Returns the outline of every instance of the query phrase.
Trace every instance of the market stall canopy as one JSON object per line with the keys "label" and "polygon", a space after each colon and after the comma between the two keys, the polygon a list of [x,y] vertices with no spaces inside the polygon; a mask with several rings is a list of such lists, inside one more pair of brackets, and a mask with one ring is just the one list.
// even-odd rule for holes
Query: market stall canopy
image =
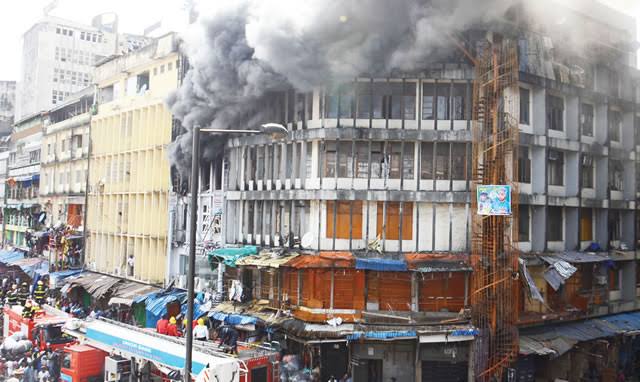
{"label": "market stall canopy", "polygon": [[115,286],[122,281],[121,279],[97,273],[86,271],[76,276],[68,278],[67,283],[63,289],[63,291],[71,290],[76,287],[82,287],[92,296],[96,299],[99,299],[106,296],[113,291]]}
{"label": "market stall canopy", "polygon": [[363,270],[380,271],[396,271],[400,272],[407,271],[407,263],[403,260],[386,259],[376,258],[356,258],[355,267],[357,269]]}
{"label": "market stall canopy", "polygon": [[49,263],[47,260],[40,258],[24,258],[19,260],[12,262],[12,266],[13,265],[19,266],[27,275],[33,279],[37,275],[45,275],[49,274]]}
{"label": "market stall canopy", "polygon": [[3,263],[7,264],[11,264],[16,261],[20,260],[24,258],[24,252],[17,250],[3,250],[1,251],[0,252],[0,262]]}
{"label": "market stall canopy", "polygon": [[231,248],[221,248],[213,250],[208,255],[209,262],[212,268],[217,264],[221,262],[227,266],[236,267],[236,261],[244,257],[254,255],[258,253],[256,246],[243,246],[245,247]]}
{"label": "market stall canopy", "polygon": [[412,253],[404,255],[409,270],[425,273],[440,272],[464,272],[471,271],[472,269],[469,263],[469,256],[465,253]]}
{"label": "market stall canopy", "polygon": [[158,292],[162,289],[153,286],[132,281],[124,281],[118,284],[112,294],[112,296],[109,301],[109,304],[120,304],[130,306],[133,304],[134,298],[141,295],[145,295],[151,293]]}
{"label": "market stall canopy", "polygon": [[84,271],[80,269],[71,269],[69,270],[59,271],[50,273],[49,277],[50,283],[49,288],[58,288],[62,286],[62,282],[68,278],[79,274]]}
{"label": "market stall canopy", "polygon": [[319,254],[311,255],[302,255],[295,258],[285,264],[285,266],[295,268],[351,268],[354,266],[355,259],[351,252],[320,252]]}
{"label": "market stall canopy", "polygon": [[249,266],[255,266],[260,268],[265,267],[274,268],[278,268],[283,265],[287,263],[291,260],[299,256],[299,253],[290,253],[280,254],[276,252],[270,251],[261,251],[259,255],[253,255],[242,258],[236,261],[236,265]]}

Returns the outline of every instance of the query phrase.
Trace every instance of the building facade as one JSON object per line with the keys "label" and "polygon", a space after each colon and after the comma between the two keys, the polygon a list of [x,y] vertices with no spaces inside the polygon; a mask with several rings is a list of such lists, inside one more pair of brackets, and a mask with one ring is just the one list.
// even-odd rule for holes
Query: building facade
{"label": "building facade", "polygon": [[65,225],[77,229],[84,226],[83,220],[85,199],[86,179],[88,164],[89,136],[89,129],[94,89],[90,86],[49,111],[46,118],[46,125],[42,141],[41,176],[40,199],[43,211],[47,213],[46,225],[51,226]]}
{"label": "building facade", "polygon": [[0,135],[9,135],[11,132],[13,124],[15,111],[15,97],[16,85],[15,81],[0,81]]}
{"label": "building facade", "polygon": [[40,216],[39,193],[40,182],[41,142],[43,133],[45,113],[36,113],[15,122],[10,141],[7,168],[6,193],[4,211],[5,222],[4,227],[4,234],[5,242],[19,248],[27,249],[27,244],[25,240],[26,231],[37,229],[43,222],[39,220]]}
{"label": "building facade", "polygon": [[79,91],[93,83],[93,67],[102,59],[137,48],[146,43],[147,38],[131,35],[118,34],[117,28],[103,26],[97,22],[92,25],[87,25],[51,16],[47,16],[27,30],[23,37],[22,72],[18,87],[18,93],[16,107],[16,115],[20,118],[29,114],[49,109],[60,103],[72,93]]}
{"label": "building facade", "polygon": [[[237,261],[235,267],[227,268],[227,287],[239,280],[250,297],[276,309],[286,309],[303,325],[282,325],[290,341],[288,350],[308,356],[310,368],[321,364],[323,379],[352,370],[355,381],[386,380],[473,380],[473,362],[483,358],[471,345],[475,332],[463,326],[470,323],[470,270],[472,198],[473,98],[474,67],[462,53],[455,49],[444,61],[431,64],[417,73],[377,78],[357,78],[353,82],[302,93],[291,91],[281,95],[273,120],[289,128],[289,138],[278,142],[264,136],[242,136],[229,139],[226,149],[225,206],[224,227],[226,243],[264,247],[264,254]],[[557,334],[561,320],[590,320],[640,309],[640,274],[636,247],[639,236],[637,204],[640,169],[637,156],[640,139],[639,77],[631,44],[636,29],[631,18],[597,5],[598,18],[573,15],[597,30],[606,30],[609,41],[594,41],[590,57],[579,56],[562,41],[541,34],[522,31],[506,36],[517,41],[519,69],[518,115],[511,116],[519,122],[518,191],[512,198],[519,206],[515,244],[522,251],[518,302],[522,365],[517,380],[533,381],[534,375],[572,380],[596,373],[601,376],[630,366],[622,363],[616,335],[591,334],[578,338]],[[608,363],[582,354],[574,345],[592,346],[597,341],[606,341],[617,358]],[[485,36],[471,33],[464,36],[471,46]],[[225,252],[212,251],[212,263],[226,260]],[[243,312],[259,315],[261,309],[248,305]],[[274,261],[283,250],[293,258]],[[559,344],[540,347],[546,339],[558,340]],[[556,271],[565,266],[573,271],[566,273]],[[570,361],[581,358],[574,368]]]}
{"label": "building facade", "polygon": [[106,60],[96,68],[97,96],[97,114],[91,119],[91,167],[89,173],[89,185],[87,266],[91,269],[153,283],[162,283],[165,279],[168,252],[169,202],[171,190],[170,167],[166,152],[166,145],[171,142],[173,119],[164,102],[166,96],[178,87],[179,58],[176,35],[169,33],[136,52]]}

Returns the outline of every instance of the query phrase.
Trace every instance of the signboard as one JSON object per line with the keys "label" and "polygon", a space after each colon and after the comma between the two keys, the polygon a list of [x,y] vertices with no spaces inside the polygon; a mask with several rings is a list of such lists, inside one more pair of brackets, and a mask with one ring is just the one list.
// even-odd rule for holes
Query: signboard
{"label": "signboard", "polygon": [[507,185],[477,185],[477,203],[478,209],[477,213],[480,215],[495,216],[495,215],[502,216],[506,216],[511,215],[511,186]]}

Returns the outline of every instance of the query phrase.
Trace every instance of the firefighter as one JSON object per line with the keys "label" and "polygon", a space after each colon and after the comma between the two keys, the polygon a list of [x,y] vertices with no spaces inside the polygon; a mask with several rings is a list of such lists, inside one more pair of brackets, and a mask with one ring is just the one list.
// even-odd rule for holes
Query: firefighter
{"label": "firefighter", "polygon": [[170,336],[179,337],[180,335],[176,325],[177,321],[176,321],[175,317],[172,316],[169,321],[169,325],[167,327],[167,332],[166,334]]}
{"label": "firefighter", "polygon": [[35,302],[39,305],[43,305],[46,300],[48,291],[44,284],[42,280],[39,280],[33,294],[34,294],[34,296]]}
{"label": "firefighter", "polygon": [[26,301],[29,296],[29,288],[27,283],[26,282],[22,282],[20,290],[19,290],[17,295],[18,301],[17,301],[19,305],[25,306]]}
{"label": "firefighter", "polygon": [[17,284],[13,283],[15,284],[12,284],[11,290],[8,294],[7,299],[7,303],[10,305],[16,305],[18,302],[18,293]]}
{"label": "firefighter", "polygon": [[35,313],[31,302],[30,300],[27,300],[22,311],[22,316],[23,318],[32,319]]}

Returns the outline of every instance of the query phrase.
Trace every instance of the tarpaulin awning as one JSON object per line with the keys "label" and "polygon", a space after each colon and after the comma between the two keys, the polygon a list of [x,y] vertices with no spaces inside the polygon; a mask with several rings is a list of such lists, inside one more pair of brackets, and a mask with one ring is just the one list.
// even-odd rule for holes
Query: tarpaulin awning
{"label": "tarpaulin awning", "polygon": [[378,271],[407,271],[407,265],[404,260],[383,259],[377,258],[356,258],[355,267],[356,269]]}
{"label": "tarpaulin awning", "polygon": [[77,270],[67,270],[49,273],[49,277],[50,283],[49,288],[57,288],[62,286],[61,283],[64,280],[69,277],[77,275],[84,271],[79,269]]}
{"label": "tarpaulin awning", "polygon": [[630,313],[622,313],[604,317],[589,319],[581,321],[551,325],[546,325],[542,327],[528,328],[520,330],[520,353],[526,355],[531,354],[559,356],[567,352],[578,342],[588,341],[627,333],[640,330],[640,312],[634,312]]}
{"label": "tarpaulin awning", "polygon": [[409,270],[412,270],[425,273],[434,272],[444,272],[467,271],[471,271],[472,269],[468,261],[468,255],[464,253],[411,253],[404,256]]}
{"label": "tarpaulin awning", "polygon": [[611,258],[608,254],[604,253],[586,252],[564,252],[562,253],[555,253],[548,255],[544,255],[540,256],[546,263],[552,264],[560,260],[573,264],[580,263],[586,263],[601,262],[611,260]]}
{"label": "tarpaulin awning", "polygon": [[258,253],[256,246],[243,246],[245,247],[231,248],[222,248],[216,249],[210,252],[208,256],[209,261],[212,266],[216,263],[223,262],[226,266],[235,267],[236,265],[236,261],[244,257],[254,255]]}
{"label": "tarpaulin awning", "polygon": [[262,251],[259,255],[255,255],[244,257],[236,261],[236,265],[249,266],[263,267],[278,268],[293,259],[300,255],[297,253],[279,254],[269,251]]}
{"label": "tarpaulin awning", "polygon": [[0,262],[3,263],[7,264],[11,264],[16,261],[20,260],[24,258],[24,254],[22,251],[12,250],[4,250],[0,251]]}
{"label": "tarpaulin awning", "polygon": [[47,260],[40,258],[23,258],[12,263],[12,265],[19,266],[31,279],[35,278],[36,274],[41,275],[47,275],[49,272],[49,263]]}
{"label": "tarpaulin awning", "polygon": [[286,266],[296,268],[352,268],[354,265],[354,258],[351,252],[321,252],[316,255],[302,255],[295,258],[284,265]]}
{"label": "tarpaulin awning", "polygon": [[402,338],[416,338],[416,331],[369,331],[365,332],[355,332],[347,336],[348,341],[353,341],[361,339],[386,340]]}
{"label": "tarpaulin awning", "polygon": [[230,314],[219,312],[214,311],[209,313],[209,317],[214,319],[225,323],[231,325],[246,325],[255,324],[259,321],[257,318],[250,316],[238,314]]}
{"label": "tarpaulin awning", "polygon": [[65,288],[68,290],[79,286],[83,288],[92,296],[96,299],[104,297],[114,290],[114,287],[122,280],[117,278],[97,273],[87,271],[68,279]]}

